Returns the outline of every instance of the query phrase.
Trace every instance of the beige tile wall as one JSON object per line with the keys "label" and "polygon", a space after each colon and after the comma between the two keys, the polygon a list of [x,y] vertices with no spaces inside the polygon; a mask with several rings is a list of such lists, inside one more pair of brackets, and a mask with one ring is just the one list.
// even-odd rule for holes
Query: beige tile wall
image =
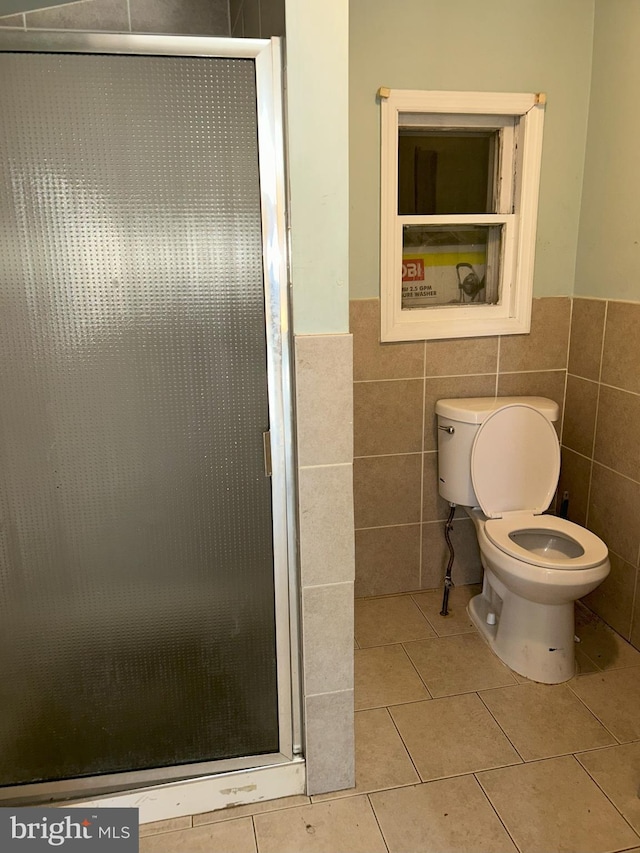
{"label": "beige tile wall", "polygon": [[354,578],[352,470],[353,446],[352,416],[352,337],[345,335],[296,336],[295,342],[296,386],[296,417],[299,494],[299,540],[305,732],[305,755],[307,763],[307,793],[315,794],[354,786],[353,614]]}
{"label": "beige tile wall", "polygon": [[590,528],[605,541],[610,549],[611,573],[605,582],[585,599],[585,603],[624,637],[640,649],[640,602],[637,596],[637,582],[640,554],[640,303],[574,298],[573,306],[563,440],[563,465],[560,483],[559,496],[566,490],[569,494],[569,518]]}
{"label": "beige tile wall", "polygon": [[[379,343],[379,300],[373,299],[351,301],[351,328],[354,344],[354,492],[356,540],[356,597],[434,588],[441,584],[448,556],[443,536],[443,523],[449,507],[437,494],[437,442],[434,406],[437,399],[449,397],[532,395],[548,396],[563,406],[572,300],[563,297],[534,299],[531,334],[519,336],[383,344]],[[454,583],[467,584],[481,580],[480,562],[473,525],[459,509],[452,536],[456,553]]]}

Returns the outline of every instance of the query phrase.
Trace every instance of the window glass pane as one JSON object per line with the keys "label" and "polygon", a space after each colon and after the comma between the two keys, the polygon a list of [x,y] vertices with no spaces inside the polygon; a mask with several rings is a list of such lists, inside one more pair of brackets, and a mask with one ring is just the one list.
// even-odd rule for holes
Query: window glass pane
{"label": "window glass pane", "polygon": [[496,304],[499,300],[499,267],[503,225],[437,226],[410,225],[403,228],[402,310],[456,304]]}
{"label": "window glass pane", "polygon": [[498,131],[428,131],[412,128],[399,128],[398,153],[398,214],[403,215],[424,215],[470,213],[487,213],[496,211],[494,192],[495,181],[494,166],[498,137]]}

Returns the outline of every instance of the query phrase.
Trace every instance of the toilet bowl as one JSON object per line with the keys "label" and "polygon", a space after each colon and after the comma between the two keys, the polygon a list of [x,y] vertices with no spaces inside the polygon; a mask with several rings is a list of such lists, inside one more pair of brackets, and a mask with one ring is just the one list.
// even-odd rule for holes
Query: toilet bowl
{"label": "toilet bowl", "polygon": [[574,602],[597,587],[609,574],[608,548],[595,534],[567,520],[543,513],[552,502],[558,479],[560,462],[559,443],[552,421],[558,417],[558,405],[545,398],[476,398],[437,401],[439,443],[439,493],[452,504],[462,504],[474,523],[484,570],[483,591],[469,602],[469,614],[477,629],[501,659],[516,672],[540,683],[560,683],[573,677],[575,670],[574,633]]}

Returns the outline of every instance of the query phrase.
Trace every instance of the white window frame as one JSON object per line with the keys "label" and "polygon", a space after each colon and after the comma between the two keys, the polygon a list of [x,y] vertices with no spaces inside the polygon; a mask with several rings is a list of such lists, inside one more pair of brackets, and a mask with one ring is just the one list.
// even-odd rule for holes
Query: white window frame
{"label": "white window frame", "polygon": [[[382,130],[381,149],[381,336],[382,342],[519,334],[530,332],[532,294],[545,97],[539,94],[400,90],[380,89]],[[500,157],[497,167],[496,212],[483,214],[402,216],[398,214],[398,140],[400,127],[414,126],[428,129],[469,127],[478,130],[498,130],[500,135]],[[498,304],[459,304],[402,310],[402,258],[404,225],[457,225],[503,225],[503,233]]]}

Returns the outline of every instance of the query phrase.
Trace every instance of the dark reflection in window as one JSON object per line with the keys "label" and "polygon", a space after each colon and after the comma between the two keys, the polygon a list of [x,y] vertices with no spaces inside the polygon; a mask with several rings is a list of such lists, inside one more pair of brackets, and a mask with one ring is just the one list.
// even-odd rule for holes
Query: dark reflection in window
{"label": "dark reflection in window", "polygon": [[399,132],[398,167],[398,215],[477,214],[494,212],[494,166],[497,132],[431,131],[417,129],[401,128]]}

